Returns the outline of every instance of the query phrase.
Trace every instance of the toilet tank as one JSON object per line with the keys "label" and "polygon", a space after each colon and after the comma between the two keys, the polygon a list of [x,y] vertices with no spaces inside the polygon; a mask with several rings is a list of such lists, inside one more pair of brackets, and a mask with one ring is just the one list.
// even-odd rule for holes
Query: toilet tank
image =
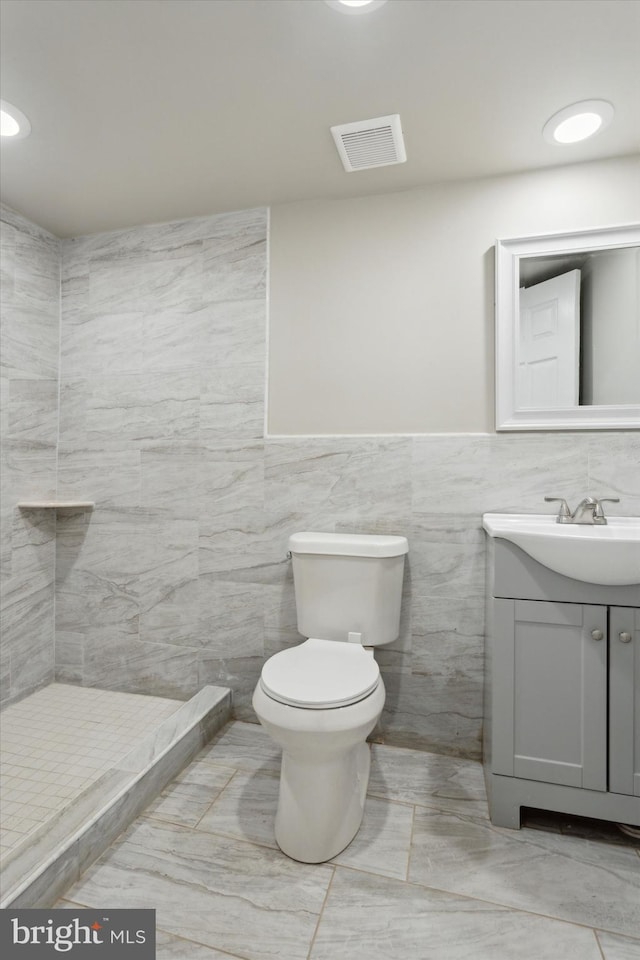
{"label": "toilet tank", "polygon": [[408,540],[401,536],[367,535],[304,532],[293,534],[289,539],[289,548],[292,557],[298,629],[302,636],[346,642],[352,633],[351,639],[366,646],[374,646],[391,643],[399,636],[399,630],[404,562],[408,549]]}

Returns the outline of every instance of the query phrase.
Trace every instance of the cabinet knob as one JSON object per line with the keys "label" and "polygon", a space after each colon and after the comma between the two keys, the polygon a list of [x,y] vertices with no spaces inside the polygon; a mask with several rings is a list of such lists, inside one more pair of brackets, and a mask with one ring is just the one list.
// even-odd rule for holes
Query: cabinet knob
{"label": "cabinet knob", "polygon": [[632,638],[630,633],[628,632],[621,632],[619,635],[619,640],[623,643],[630,643]]}
{"label": "cabinet knob", "polygon": [[591,636],[594,641],[600,641],[603,639],[604,635],[603,631],[599,629],[595,629],[591,631]]}

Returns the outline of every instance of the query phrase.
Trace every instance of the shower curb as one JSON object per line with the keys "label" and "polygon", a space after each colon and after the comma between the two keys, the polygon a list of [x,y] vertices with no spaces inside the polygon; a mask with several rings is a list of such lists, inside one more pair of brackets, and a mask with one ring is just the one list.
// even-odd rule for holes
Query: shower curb
{"label": "shower curb", "polygon": [[[1,907],[50,908],[80,876],[195,756],[231,718],[231,691],[227,688],[207,685],[160,724],[158,729],[130,752],[118,765],[90,788],[80,801],[62,814],[51,828],[4,871]],[[46,841],[47,850],[41,849]]]}

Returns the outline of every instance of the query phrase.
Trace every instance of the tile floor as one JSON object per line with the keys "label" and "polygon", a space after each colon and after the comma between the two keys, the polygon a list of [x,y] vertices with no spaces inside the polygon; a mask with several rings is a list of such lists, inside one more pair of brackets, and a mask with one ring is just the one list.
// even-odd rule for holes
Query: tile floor
{"label": "tile floor", "polygon": [[519,832],[493,827],[488,819],[480,764],[382,745],[372,746],[372,767],[365,821],[355,841],[331,863],[307,866],[287,859],[276,847],[272,830],[278,786],[279,754],[260,727],[236,721],[228,726],[64,896],[57,906],[156,908],[158,960],[407,960],[640,960],[640,848],[613,827],[542,814]]}
{"label": "tile floor", "polygon": [[182,701],[54,683],[3,709],[0,730],[0,761],[3,769],[0,793],[0,850],[3,858],[76,798],[89,786],[125,756],[132,746],[182,706]]}

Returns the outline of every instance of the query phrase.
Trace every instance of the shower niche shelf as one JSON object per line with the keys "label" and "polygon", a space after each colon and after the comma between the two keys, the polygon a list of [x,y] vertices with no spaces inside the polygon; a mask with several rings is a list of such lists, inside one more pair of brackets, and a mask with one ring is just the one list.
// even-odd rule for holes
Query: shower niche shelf
{"label": "shower niche shelf", "polygon": [[92,510],[95,506],[95,502],[82,500],[52,500],[38,500],[22,501],[18,502],[17,506],[19,510],[42,509],[69,510]]}

